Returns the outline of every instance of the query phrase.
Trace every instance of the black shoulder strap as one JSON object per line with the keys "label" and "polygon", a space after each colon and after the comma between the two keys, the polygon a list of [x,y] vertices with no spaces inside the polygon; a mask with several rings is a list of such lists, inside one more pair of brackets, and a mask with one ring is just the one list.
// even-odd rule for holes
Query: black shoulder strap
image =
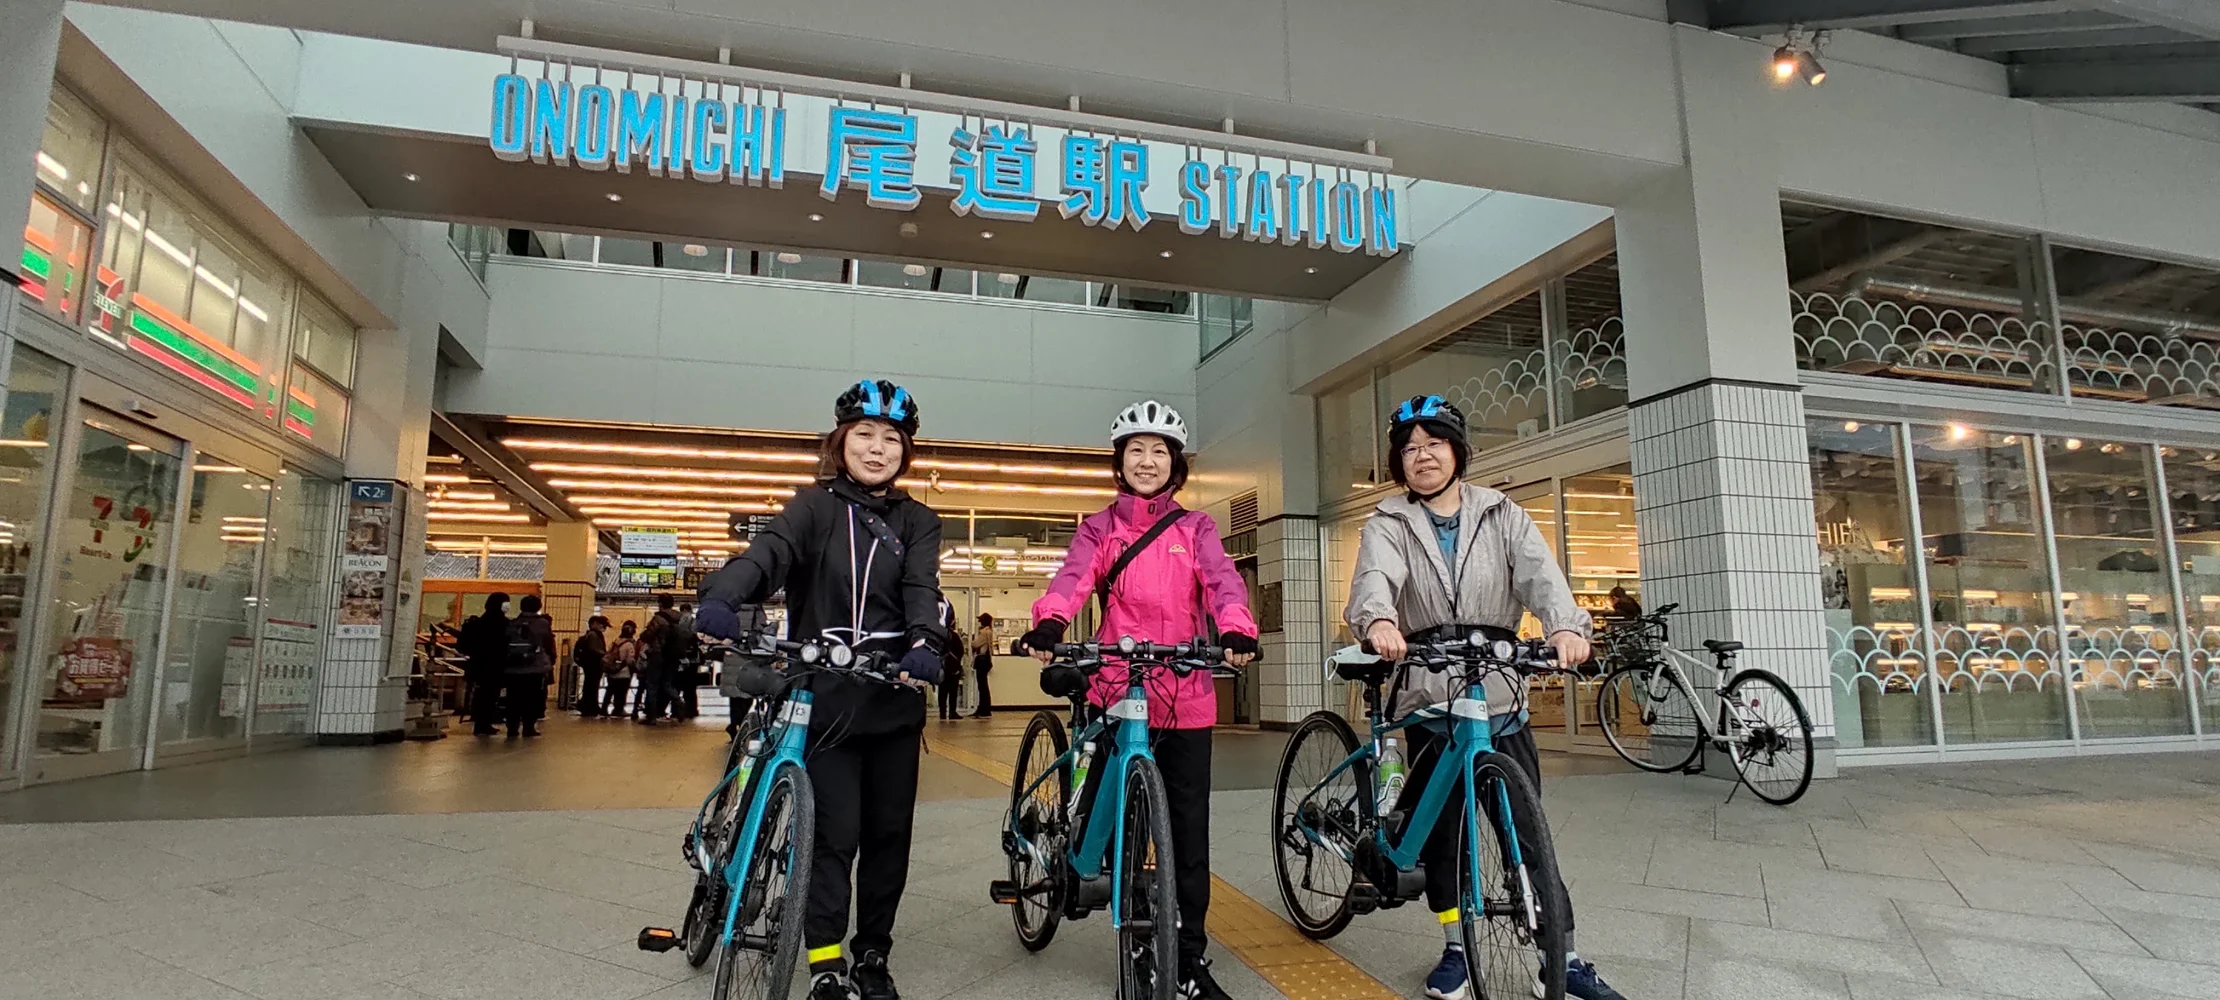
{"label": "black shoulder strap", "polygon": [[1188,512],[1184,509],[1175,509],[1162,517],[1122,552],[1119,557],[1099,581],[1097,587],[1097,595],[1101,608],[1106,611],[1110,593],[1116,580],[1138,554]]}

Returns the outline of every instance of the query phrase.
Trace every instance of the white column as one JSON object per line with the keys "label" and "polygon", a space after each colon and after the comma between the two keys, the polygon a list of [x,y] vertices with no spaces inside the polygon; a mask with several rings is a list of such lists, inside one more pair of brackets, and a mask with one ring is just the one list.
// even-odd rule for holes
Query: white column
{"label": "white column", "polygon": [[[0,166],[0,228],[0,233],[18,234],[25,228],[34,182],[33,160],[42,138],[54,74],[63,19],[63,0],[10,0],[0,7]],[[12,250],[0,256],[0,271],[11,277],[20,276],[19,254]]]}
{"label": "white column", "polygon": [[1769,668],[1798,690],[1822,741],[1820,773],[1831,773],[1832,721],[1803,413],[1793,347],[1773,145],[1760,102],[1777,99],[1745,42],[1676,28],[1688,166],[1637,191],[1615,208],[1630,372],[1630,433],[1645,607],[1679,603],[1674,644],[1699,651],[1704,638],[1745,642],[1738,666]]}

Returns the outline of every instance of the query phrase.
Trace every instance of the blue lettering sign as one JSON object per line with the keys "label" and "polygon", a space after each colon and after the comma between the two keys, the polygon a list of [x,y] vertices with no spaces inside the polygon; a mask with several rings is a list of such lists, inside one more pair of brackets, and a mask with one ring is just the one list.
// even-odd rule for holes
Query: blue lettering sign
{"label": "blue lettering sign", "polygon": [[1058,210],[1064,218],[1078,217],[1085,225],[1115,228],[1123,224],[1138,232],[1150,221],[1141,197],[1147,186],[1147,147],[1140,143],[1068,134],[1062,142],[1062,191],[1066,196]]}
{"label": "blue lettering sign", "polygon": [[1180,174],[1181,203],[1178,218],[1179,229],[1184,234],[1192,236],[1207,232],[1212,222],[1211,170],[1209,164],[1198,160],[1183,163]]}
{"label": "blue lettering sign", "polygon": [[577,164],[584,169],[599,171],[608,169],[611,157],[610,138],[611,117],[616,98],[610,88],[598,83],[578,88],[576,100],[576,129],[572,143]]}
{"label": "blue lettering sign", "polygon": [[922,201],[913,179],[918,122],[914,115],[860,108],[837,107],[832,110],[828,135],[827,170],[819,192],[827,201],[835,200],[842,185],[865,190],[867,204],[877,208],[911,211]]}
{"label": "blue lettering sign", "polygon": [[984,218],[1008,221],[1031,221],[1037,217],[1040,206],[1034,195],[1036,145],[1029,131],[1007,132],[1001,125],[987,126],[979,136],[960,126],[952,132],[950,142],[954,149],[950,163],[951,176],[958,183],[958,193],[950,208],[958,216],[977,214]]}
{"label": "blue lettering sign", "polygon": [[1281,204],[1284,222],[1280,241],[1285,245],[1294,246],[1300,241],[1303,223],[1302,200],[1301,193],[1306,179],[1301,176],[1291,173],[1281,176]]}
{"label": "blue lettering sign", "polygon": [[1241,168],[1229,164],[1221,164],[1215,171],[1219,189],[1219,235],[1223,238],[1231,238],[1236,234]]}
{"label": "blue lettering sign", "polygon": [[718,183],[725,179],[726,161],[724,137],[720,134],[726,123],[726,105],[721,101],[703,100],[695,104],[691,118],[693,141],[693,149],[689,164],[692,177],[699,182]]}
{"label": "blue lettering sign", "polygon": [[1306,243],[1307,248],[1315,250],[1324,248],[1328,243],[1332,226],[1329,205],[1331,183],[1314,177],[1309,184],[1309,224]]}
{"label": "blue lettering sign", "polygon": [[530,120],[531,86],[522,76],[513,73],[499,75],[494,83],[490,137],[491,147],[498,159],[518,163],[528,158]]}
{"label": "blue lettering sign", "polygon": [[688,124],[690,120],[687,114],[688,99],[682,95],[671,95],[667,102],[670,112],[664,152],[664,168],[661,176],[676,179],[684,177],[688,165],[689,141]]}
{"label": "blue lettering sign", "polygon": [[786,113],[784,108],[768,109],[759,105],[742,105],[734,106],[734,120],[730,145],[730,179],[732,183],[783,188],[785,171],[783,159]]}
{"label": "blue lettering sign", "polygon": [[530,131],[530,157],[534,162],[544,164],[552,162],[558,165],[569,165],[568,141],[571,134],[570,122],[572,89],[570,82],[542,79],[536,83],[532,105],[533,122]]}
{"label": "blue lettering sign", "polygon": [[1278,196],[1271,172],[1259,169],[1251,173],[1248,187],[1249,191],[1242,231],[1242,239],[1250,241],[1275,242],[1279,239]]}
{"label": "blue lettering sign", "polygon": [[1345,253],[1356,251],[1362,246],[1364,231],[1359,188],[1352,182],[1343,181],[1333,187],[1331,199],[1331,214],[1332,228],[1330,245],[1336,252]]}
{"label": "blue lettering sign", "polygon": [[661,150],[664,144],[664,96],[660,93],[644,93],[628,89],[620,95],[613,146],[616,171],[629,174],[636,159],[645,161],[649,175],[660,177],[663,173]]}
{"label": "blue lettering sign", "polygon": [[1399,249],[1395,193],[1391,187],[1373,187],[1367,193],[1366,254],[1374,256],[1385,257],[1394,255]]}

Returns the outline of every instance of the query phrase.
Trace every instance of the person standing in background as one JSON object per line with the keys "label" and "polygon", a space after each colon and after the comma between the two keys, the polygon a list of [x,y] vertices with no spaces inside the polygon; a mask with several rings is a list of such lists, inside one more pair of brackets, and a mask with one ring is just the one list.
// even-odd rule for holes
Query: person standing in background
{"label": "person standing in background", "polygon": [[987,718],[992,716],[992,702],[989,675],[993,667],[992,658],[997,647],[997,640],[992,614],[982,613],[978,617],[978,628],[974,634],[971,646],[973,657],[973,669],[977,680],[978,696],[978,706],[973,714],[974,718]]}
{"label": "person standing in background", "polygon": [[700,644],[696,629],[696,617],[691,603],[682,603],[678,605],[679,618],[674,638],[679,644],[676,668],[673,673],[675,688],[672,694],[672,716],[676,719],[692,719],[698,715],[698,690],[701,684],[699,655]]}
{"label": "person standing in background", "polygon": [[942,626],[950,638],[943,652],[943,674],[937,686],[938,719],[945,721],[961,719],[960,704],[961,680],[963,673],[964,642],[955,627],[953,607],[945,609]]}
{"label": "person standing in background", "polygon": [[679,617],[672,594],[660,594],[658,598],[658,610],[640,634],[641,656],[637,682],[641,692],[638,699],[642,724],[654,725],[667,713],[676,665],[677,644],[675,638]]}
{"label": "person standing in background", "polygon": [[606,617],[596,614],[589,620],[588,631],[577,640],[573,647],[573,658],[581,669],[583,676],[582,688],[574,707],[582,717],[590,718],[601,714],[601,682],[606,668],[608,651],[605,633],[610,623]]}
{"label": "person standing in background", "polygon": [[466,657],[466,679],[470,685],[470,707],[474,736],[491,736],[496,734],[498,720],[502,717],[501,700],[506,672],[508,618],[505,612],[509,596],[501,591],[487,594],[481,613],[465,621],[459,632],[457,642],[458,651]]}
{"label": "person standing in background", "polygon": [[622,626],[619,634],[606,659],[605,674],[608,686],[603,713],[609,717],[622,719],[629,714],[628,698],[631,681],[639,659],[639,644],[636,639],[636,623],[628,619]]}
{"label": "person standing in background", "polygon": [[527,595],[519,601],[520,614],[507,625],[506,698],[508,738],[538,737],[537,723],[545,711],[547,682],[557,659],[551,618],[541,612],[541,599],[536,595]]}

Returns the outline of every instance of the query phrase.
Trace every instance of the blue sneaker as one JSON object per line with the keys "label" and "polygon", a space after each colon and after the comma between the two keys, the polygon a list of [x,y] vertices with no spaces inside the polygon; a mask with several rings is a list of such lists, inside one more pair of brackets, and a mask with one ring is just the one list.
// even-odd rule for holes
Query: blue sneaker
{"label": "blue sneaker", "polygon": [[1462,947],[1448,946],[1436,967],[1428,976],[1425,986],[1425,996],[1433,1000],[1466,1000],[1470,991],[1465,957]]}
{"label": "blue sneaker", "polygon": [[1578,1000],[1626,1000],[1623,996],[1603,981],[1592,963],[1576,958],[1567,963],[1566,994]]}

